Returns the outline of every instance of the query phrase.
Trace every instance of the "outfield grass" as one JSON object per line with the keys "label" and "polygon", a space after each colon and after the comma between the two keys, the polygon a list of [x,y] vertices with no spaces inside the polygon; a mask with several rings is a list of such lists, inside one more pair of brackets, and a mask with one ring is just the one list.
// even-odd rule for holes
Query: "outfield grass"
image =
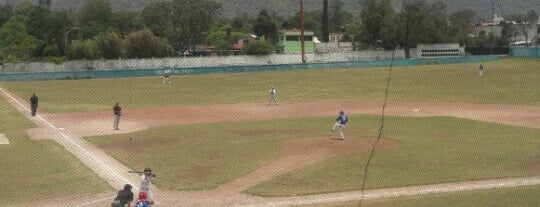
{"label": "outfield grass", "polygon": [[36,141],[32,140],[25,134],[25,130],[36,126],[33,123],[26,119],[17,111],[10,106],[4,99],[0,99],[0,133],[6,134],[10,141],[10,145],[0,145],[0,185],[4,189],[0,191],[0,206],[10,206],[14,204],[45,199],[53,199],[68,196],[84,194],[85,195],[103,192],[112,188],[69,153],[61,146],[53,141],[48,140]]}
{"label": "outfield grass", "polygon": [[[362,68],[358,69],[347,69],[249,73],[173,76],[171,85],[161,84],[161,77],[110,79],[42,81],[26,82],[6,82],[2,83],[7,89],[28,101],[32,93],[36,93],[40,98],[40,108],[52,112],[61,112],[109,110],[117,100],[126,108],[162,107],[184,105],[199,105],[237,103],[263,103],[267,101],[268,91],[272,85],[276,87],[279,102],[295,102],[319,100],[340,100],[383,101],[388,68]],[[540,105],[540,60],[507,58],[502,60],[485,63],[485,77],[479,78],[477,72],[478,63],[464,64],[394,67],[389,97],[389,101],[492,103],[528,105]]]}
{"label": "outfield grass", "polygon": [[[375,200],[367,200],[362,202],[362,206],[367,207],[408,207],[431,206],[473,207],[536,207],[540,202],[540,197],[538,196],[540,192],[540,186],[527,186],[523,187],[507,188],[484,190],[450,193],[416,196],[410,196],[398,198]],[[315,205],[306,205],[301,207],[359,207],[359,201],[350,202]]]}
{"label": "outfield grass", "polygon": [[[159,187],[176,190],[196,190],[213,188],[221,184],[248,173],[267,161],[275,158],[279,141],[293,138],[312,138],[336,136],[327,130],[333,117],[317,117],[311,118],[230,123],[184,125],[153,128],[140,132],[122,135],[91,137],[88,140],[134,169],[139,169],[150,163],[154,169],[162,174],[155,182]],[[445,117],[421,118],[387,117],[387,130],[384,138],[397,142],[398,148],[378,151],[372,162],[367,184],[368,188],[392,187],[468,180],[540,175],[540,165],[538,161],[540,145],[538,141],[540,137],[537,130]],[[266,196],[285,196],[355,190],[360,189],[362,175],[367,156],[366,151],[346,156],[338,156],[303,170],[294,171],[249,189],[245,192],[250,194]],[[379,122],[377,116],[351,116],[351,123],[347,128],[347,137],[356,138],[375,139]]]}

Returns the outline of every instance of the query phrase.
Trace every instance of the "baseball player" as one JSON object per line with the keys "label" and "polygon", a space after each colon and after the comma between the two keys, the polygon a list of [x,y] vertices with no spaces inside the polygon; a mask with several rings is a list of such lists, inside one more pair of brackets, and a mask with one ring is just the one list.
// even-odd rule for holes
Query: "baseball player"
{"label": "baseball player", "polygon": [[480,64],[479,69],[479,76],[482,77],[483,77],[483,74],[484,68],[482,64]]}
{"label": "baseball player", "polygon": [[164,75],[163,80],[163,84],[170,84],[170,76],[168,75]]}
{"label": "baseball player", "polygon": [[152,179],[156,177],[156,175],[151,172],[153,171],[149,168],[145,168],[142,175],[141,176],[140,191],[146,193],[148,203],[151,205],[154,203],[154,198],[152,193],[150,189]]}
{"label": "baseball player", "polygon": [[112,204],[112,207],[125,207],[127,204],[127,207],[131,207],[131,203],[133,200],[134,195],[132,191],[132,186],[129,184],[125,184],[124,187],[124,189],[119,191]]}
{"label": "baseball player", "polygon": [[278,104],[276,100],[276,91],[274,87],[272,86],[270,90],[270,100],[268,104],[268,105],[272,105],[270,104],[274,103],[277,105]]}
{"label": "baseball player", "polygon": [[120,130],[119,127],[121,112],[122,109],[121,108],[118,102],[117,102],[113,108],[114,120],[114,130]]}
{"label": "baseball player", "polygon": [[344,133],[343,133],[345,126],[348,121],[348,119],[346,115],[345,115],[343,111],[340,111],[335,123],[331,130],[333,133],[337,127],[339,130],[340,136],[340,140],[344,140]]}
{"label": "baseball player", "polygon": [[31,109],[31,115],[34,116],[36,115],[38,104],[38,96],[37,98],[36,94],[33,94],[31,98],[30,97]]}

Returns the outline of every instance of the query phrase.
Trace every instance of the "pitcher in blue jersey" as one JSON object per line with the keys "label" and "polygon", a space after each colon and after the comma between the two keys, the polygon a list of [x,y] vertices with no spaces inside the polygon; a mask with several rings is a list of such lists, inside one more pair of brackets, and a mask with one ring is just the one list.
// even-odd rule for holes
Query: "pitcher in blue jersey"
{"label": "pitcher in blue jersey", "polygon": [[340,111],[335,123],[331,130],[333,133],[337,127],[339,130],[340,136],[340,140],[344,140],[344,130],[345,126],[348,121],[348,119],[344,112],[342,111]]}

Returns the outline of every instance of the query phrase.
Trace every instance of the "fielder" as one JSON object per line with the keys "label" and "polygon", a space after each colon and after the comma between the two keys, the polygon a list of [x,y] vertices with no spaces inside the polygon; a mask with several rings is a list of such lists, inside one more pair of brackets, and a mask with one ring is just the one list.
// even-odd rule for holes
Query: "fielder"
{"label": "fielder", "polygon": [[168,75],[164,75],[163,80],[163,82],[161,83],[166,84],[170,84],[171,80],[170,82],[170,76]]}
{"label": "fielder", "polygon": [[343,133],[345,126],[348,121],[348,119],[346,115],[345,115],[343,111],[340,111],[335,123],[331,130],[333,133],[337,127],[339,130],[340,136],[340,140],[344,140],[344,133]]}
{"label": "fielder", "polygon": [[484,68],[482,64],[480,64],[479,69],[479,76],[482,77],[483,77],[483,74]]}
{"label": "fielder", "polygon": [[268,104],[268,105],[272,105],[270,104],[274,103],[277,105],[278,105],[276,98],[276,91],[274,87],[272,86],[270,90],[270,100]]}

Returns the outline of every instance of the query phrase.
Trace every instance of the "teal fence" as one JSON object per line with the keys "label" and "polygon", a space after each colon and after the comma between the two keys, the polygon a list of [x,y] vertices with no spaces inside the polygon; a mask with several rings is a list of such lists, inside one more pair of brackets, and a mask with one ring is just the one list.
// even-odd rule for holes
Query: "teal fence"
{"label": "teal fence", "polygon": [[130,77],[161,76],[165,74],[174,75],[192,75],[199,74],[222,73],[256,72],[271,71],[305,70],[312,69],[328,69],[351,68],[387,67],[391,65],[398,66],[407,66],[433,64],[453,64],[492,61],[499,59],[500,56],[492,55],[494,56],[469,56],[441,58],[405,59],[366,61],[342,62],[317,63],[299,64],[267,65],[239,66],[208,67],[186,68],[160,68],[129,70],[100,70],[78,71],[53,72],[31,73],[8,73],[0,74],[0,81],[19,81],[42,80],[73,79],[115,78]]}
{"label": "teal fence", "polygon": [[539,58],[540,56],[540,47],[536,46],[532,46],[528,47],[511,47],[509,53],[510,56],[523,57],[532,57]]}

